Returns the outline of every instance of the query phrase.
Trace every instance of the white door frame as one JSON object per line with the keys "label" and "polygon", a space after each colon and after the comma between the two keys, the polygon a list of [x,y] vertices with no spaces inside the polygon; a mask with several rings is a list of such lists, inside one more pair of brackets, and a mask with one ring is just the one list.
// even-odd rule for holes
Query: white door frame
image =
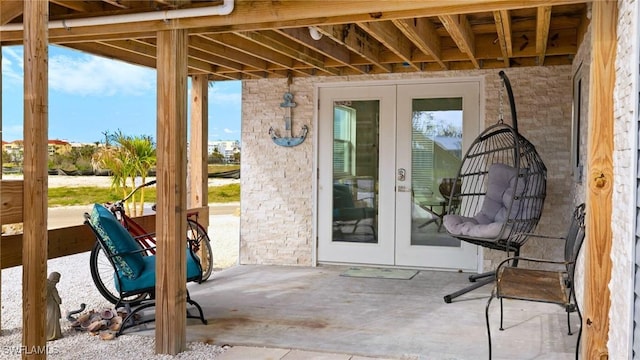
{"label": "white door frame", "polygon": [[[325,97],[320,100],[319,113],[323,110],[329,114],[333,114],[334,101],[347,100],[351,101],[368,100],[380,100],[379,127],[380,133],[390,133],[394,136],[380,136],[378,140],[378,149],[393,149],[393,156],[379,152],[378,179],[378,194],[386,194],[378,197],[377,230],[376,243],[366,243],[339,241],[332,241],[332,232],[328,225],[332,223],[333,212],[332,203],[333,186],[332,148],[317,154],[319,175],[316,180],[319,198],[317,206],[318,211],[316,219],[318,225],[327,225],[323,227],[318,226],[318,260],[324,262],[394,265],[395,252],[394,227],[395,200],[392,195],[395,184],[395,173],[386,171],[386,169],[394,169],[395,164],[395,95],[396,87],[391,85],[368,86],[330,87],[319,88],[319,95],[326,91]],[[333,121],[326,121],[315,126],[319,135],[332,133]]]}
{"label": "white door frame", "polygon": [[[412,189],[412,146],[411,141],[412,125],[410,121],[412,113],[412,100],[418,98],[424,98],[428,99],[462,97],[463,101],[463,126],[464,124],[462,154],[464,155],[471,144],[480,132],[479,101],[480,85],[478,81],[460,81],[456,82],[441,83],[436,86],[427,83],[398,85],[397,108],[397,130],[396,167],[406,169],[406,180],[397,183],[397,189],[403,188]],[[418,266],[439,269],[470,271],[476,270],[478,266],[478,246],[462,241],[459,247],[412,245],[412,211],[413,201],[411,197],[411,192],[396,190],[396,259],[395,264],[401,266]]]}
{"label": "white door frame", "polygon": [[[463,82],[478,82],[480,90],[479,97],[479,109],[480,127],[479,132],[485,129],[485,123],[483,120],[485,117],[485,82],[483,76],[467,76],[465,77],[435,78],[409,79],[391,80],[347,81],[318,83],[314,84],[314,97],[316,106],[314,108],[313,123],[315,131],[313,131],[314,166],[313,173],[313,227],[313,236],[315,240],[312,252],[312,258],[314,264],[324,263],[318,253],[319,241],[319,197],[319,183],[318,178],[320,150],[319,149],[319,117],[319,96],[321,88],[330,87],[351,87],[364,86],[387,85],[422,84],[431,84]],[[478,253],[478,263],[476,272],[481,272],[483,268],[483,248],[479,246]]]}

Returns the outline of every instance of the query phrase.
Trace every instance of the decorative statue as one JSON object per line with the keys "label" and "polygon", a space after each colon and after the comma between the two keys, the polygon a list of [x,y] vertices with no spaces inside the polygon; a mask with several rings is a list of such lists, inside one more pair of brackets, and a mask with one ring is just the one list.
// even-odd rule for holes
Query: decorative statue
{"label": "decorative statue", "polygon": [[46,336],[48,341],[58,339],[62,337],[62,333],[60,324],[61,312],[60,307],[61,299],[57,290],[56,285],[60,279],[60,274],[57,272],[52,272],[49,276],[47,282],[47,302],[46,307],[47,311],[46,324]]}

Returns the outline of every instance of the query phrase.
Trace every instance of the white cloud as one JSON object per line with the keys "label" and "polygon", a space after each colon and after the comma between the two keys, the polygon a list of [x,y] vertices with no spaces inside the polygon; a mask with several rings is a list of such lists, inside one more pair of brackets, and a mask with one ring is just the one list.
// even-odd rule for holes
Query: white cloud
{"label": "white cloud", "polygon": [[91,95],[112,96],[116,94],[127,95],[141,95],[150,91],[155,91],[155,74],[153,70],[116,61],[89,55],[81,55],[74,57],[60,55],[50,58],[49,66],[49,85],[51,89],[71,94],[84,95]]}
{"label": "white cloud", "polygon": [[[127,95],[141,95],[155,90],[155,74],[154,70],[117,61],[86,54],[80,53],[76,55],[50,55],[48,72],[50,89],[70,94],[81,95],[88,95],[111,96],[116,94]],[[24,54],[21,47],[4,47],[2,51],[2,74],[13,83],[22,83],[24,78],[23,61]]]}
{"label": "white cloud", "polygon": [[232,134],[236,132],[237,131],[232,130],[228,128],[225,128],[223,131],[227,134]]}
{"label": "white cloud", "polygon": [[22,83],[23,75],[23,55],[21,49],[17,49],[10,47],[2,47],[2,76],[13,83]]}
{"label": "white cloud", "polygon": [[241,93],[233,92],[229,92],[215,86],[209,88],[209,98],[212,103],[216,104],[235,105],[239,105],[241,102]]}

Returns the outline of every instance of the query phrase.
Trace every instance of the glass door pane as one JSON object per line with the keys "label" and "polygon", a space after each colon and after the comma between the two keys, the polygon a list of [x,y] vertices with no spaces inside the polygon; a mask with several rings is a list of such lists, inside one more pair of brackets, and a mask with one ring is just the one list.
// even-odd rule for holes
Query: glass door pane
{"label": "glass door pane", "polygon": [[447,213],[450,191],[460,165],[462,156],[462,129],[463,125],[462,108],[462,98],[437,98],[433,99],[412,99],[412,137],[411,142],[413,202],[412,206],[411,245],[451,246],[460,247],[460,241],[447,235],[446,231],[442,226],[442,216]]}
{"label": "glass door pane", "polygon": [[332,241],[348,242],[377,243],[378,224],[377,219],[377,190],[379,166],[378,153],[379,100],[364,100],[360,101],[334,101],[333,112],[333,203]]}
{"label": "glass door pane", "polygon": [[442,217],[447,213],[449,190],[453,184],[464,152],[479,131],[480,118],[479,99],[479,82],[471,80],[467,82],[399,85],[397,101],[397,123],[396,160],[397,165],[396,192],[396,265],[475,271],[478,265],[478,252],[476,246],[449,236],[442,224]]}
{"label": "glass door pane", "polygon": [[317,258],[319,262],[393,265],[394,258],[395,204],[395,102],[396,86],[347,86],[342,85],[334,87],[319,87],[318,138],[318,212],[317,235],[318,239]]}

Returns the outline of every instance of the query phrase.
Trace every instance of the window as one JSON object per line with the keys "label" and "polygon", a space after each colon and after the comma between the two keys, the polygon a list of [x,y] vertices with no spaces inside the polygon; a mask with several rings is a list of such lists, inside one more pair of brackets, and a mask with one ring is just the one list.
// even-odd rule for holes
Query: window
{"label": "window", "polygon": [[355,160],[356,154],[355,150],[356,132],[356,112],[353,108],[343,105],[336,105],[334,108],[334,149],[333,164],[334,176],[355,176]]}

